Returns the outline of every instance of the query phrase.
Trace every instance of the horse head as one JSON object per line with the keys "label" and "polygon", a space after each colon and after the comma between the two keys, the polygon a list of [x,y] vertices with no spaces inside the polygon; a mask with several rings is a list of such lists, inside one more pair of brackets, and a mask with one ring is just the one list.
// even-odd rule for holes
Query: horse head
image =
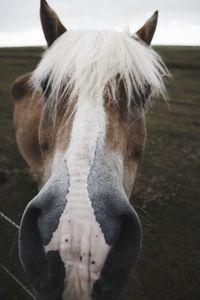
{"label": "horse head", "polygon": [[40,182],[39,192],[26,208],[20,225],[19,247],[22,264],[38,299],[95,300],[118,299],[137,261],[141,247],[142,232],[140,222],[136,212],[129,201],[134,189],[144,148],[146,132],[144,111],[150,97],[156,93],[163,93],[164,87],[162,78],[166,70],[160,58],[149,46],[154,34],[157,22],[157,12],[148,20],[142,28],[133,35],[112,30],[67,30],[45,0],[41,0],[41,22],[48,47],[33,74],[18,79],[13,86],[13,96],[15,100],[15,125],[18,145],[23,156],[27,162],[37,174]]}

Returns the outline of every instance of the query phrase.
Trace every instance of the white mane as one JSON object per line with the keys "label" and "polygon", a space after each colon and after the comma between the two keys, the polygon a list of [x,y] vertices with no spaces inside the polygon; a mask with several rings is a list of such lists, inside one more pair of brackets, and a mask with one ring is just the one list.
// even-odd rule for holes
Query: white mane
{"label": "white mane", "polygon": [[162,61],[159,55],[155,53],[153,49],[144,45],[135,38],[131,38],[128,33],[111,30],[92,30],[88,31],[76,30],[72,30],[65,33],[45,52],[41,61],[32,76],[32,81],[36,89],[40,89],[42,84],[45,82],[46,89],[50,88],[50,97],[54,103],[58,103],[64,94],[70,92],[69,102],[81,95],[91,96],[94,101],[102,97],[109,86],[109,91],[116,101],[117,75],[125,82],[124,83],[129,104],[133,95],[133,89],[138,96],[145,88],[147,83],[150,87],[153,94],[163,94],[165,89],[162,76],[167,75],[167,70]]}

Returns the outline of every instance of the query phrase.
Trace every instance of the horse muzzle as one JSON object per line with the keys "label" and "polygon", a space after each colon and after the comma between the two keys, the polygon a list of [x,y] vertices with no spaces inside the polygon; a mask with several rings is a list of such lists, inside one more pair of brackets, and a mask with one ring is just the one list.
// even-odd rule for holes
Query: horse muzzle
{"label": "horse muzzle", "polygon": [[[70,248],[61,246],[64,239],[66,243],[66,236],[60,232],[58,246],[49,247],[56,231],[59,227],[67,205],[65,196],[67,191],[67,187],[60,193],[55,193],[55,189],[42,191],[29,203],[24,213],[20,227],[19,244],[20,257],[24,267],[27,276],[35,292],[37,298],[43,300],[72,300],[112,300],[117,299],[125,286],[140,253],[142,232],[140,222],[135,211],[126,199],[118,201],[115,200],[106,202],[106,194],[99,195],[99,199],[104,198],[104,203],[108,203],[107,207],[102,209],[100,200],[98,207],[93,202],[93,209],[96,222],[98,223],[102,233],[101,240],[93,229],[93,224],[91,223],[87,231],[91,229],[88,235],[87,247],[84,251],[80,240],[87,241],[85,230],[84,222],[78,228],[76,219],[72,219],[71,227],[68,238],[73,241]],[[98,245],[102,244],[103,237],[105,241],[105,246],[102,252],[99,252]],[[84,264],[84,252],[87,257],[93,256]],[[100,264],[95,266],[99,272],[92,271],[96,269],[94,265],[98,260],[100,256]],[[93,237],[93,232],[95,232],[96,244],[91,242]],[[83,266],[87,275],[81,277]],[[79,272],[80,276],[73,276],[73,271]],[[81,232],[76,236],[76,228]],[[71,269],[67,267],[71,264]],[[76,283],[80,280],[80,284]]]}

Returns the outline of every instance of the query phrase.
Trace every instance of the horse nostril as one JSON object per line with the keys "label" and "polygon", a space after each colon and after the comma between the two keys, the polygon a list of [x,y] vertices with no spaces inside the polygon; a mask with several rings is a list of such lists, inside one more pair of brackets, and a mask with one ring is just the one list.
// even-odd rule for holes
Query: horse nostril
{"label": "horse nostril", "polygon": [[126,284],[135,265],[139,256],[140,251],[141,247],[142,233],[141,225],[138,217],[136,213],[132,207],[129,207],[126,213],[121,215],[121,227],[120,232],[108,255],[99,279],[96,282],[93,289],[93,296],[95,300],[108,299],[118,299],[123,289]]}
{"label": "horse nostril", "polygon": [[26,273],[30,281],[34,281],[38,274],[44,271],[46,262],[45,254],[37,222],[40,211],[36,206],[35,208],[32,202],[27,207],[25,211],[20,225],[19,240],[19,255]]}
{"label": "horse nostril", "polygon": [[[58,251],[51,251],[46,253],[44,249],[44,241],[42,228],[41,224],[45,223],[46,225],[46,220],[43,214],[42,208],[38,207],[39,204],[38,198],[35,198],[26,208],[22,219],[20,227],[19,240],[19,254],[26,274],[35,292],[38,299],[46,300],[50,300],[61,299],[63,289],[65,274],[65,270]],[[43,209],[46,213],[46,208],[43,203]],[[50,196],[48,199],[52,200]],[[49,207],[49,202],[47,206]]]}

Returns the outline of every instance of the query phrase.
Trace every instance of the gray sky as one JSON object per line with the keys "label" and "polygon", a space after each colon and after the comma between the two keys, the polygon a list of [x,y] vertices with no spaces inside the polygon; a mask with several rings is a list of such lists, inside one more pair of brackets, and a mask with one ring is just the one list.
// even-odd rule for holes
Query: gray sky
{"label": "gray sky", "polygon": [[[156,44],[171,44],[194,45],[200,45],[200,0],[109,0],[48,0],[48,2],[57,13],[67,28],[87,27],[85,28],[108,26],[126,28],[127,24],[134,33],[156,9],[159,9],[159,19],[158,26],[153,43]],[[39,16],[39,0],[0,0],[0,46],[31,45],[44,45],[45,41],[42,33]]]}

